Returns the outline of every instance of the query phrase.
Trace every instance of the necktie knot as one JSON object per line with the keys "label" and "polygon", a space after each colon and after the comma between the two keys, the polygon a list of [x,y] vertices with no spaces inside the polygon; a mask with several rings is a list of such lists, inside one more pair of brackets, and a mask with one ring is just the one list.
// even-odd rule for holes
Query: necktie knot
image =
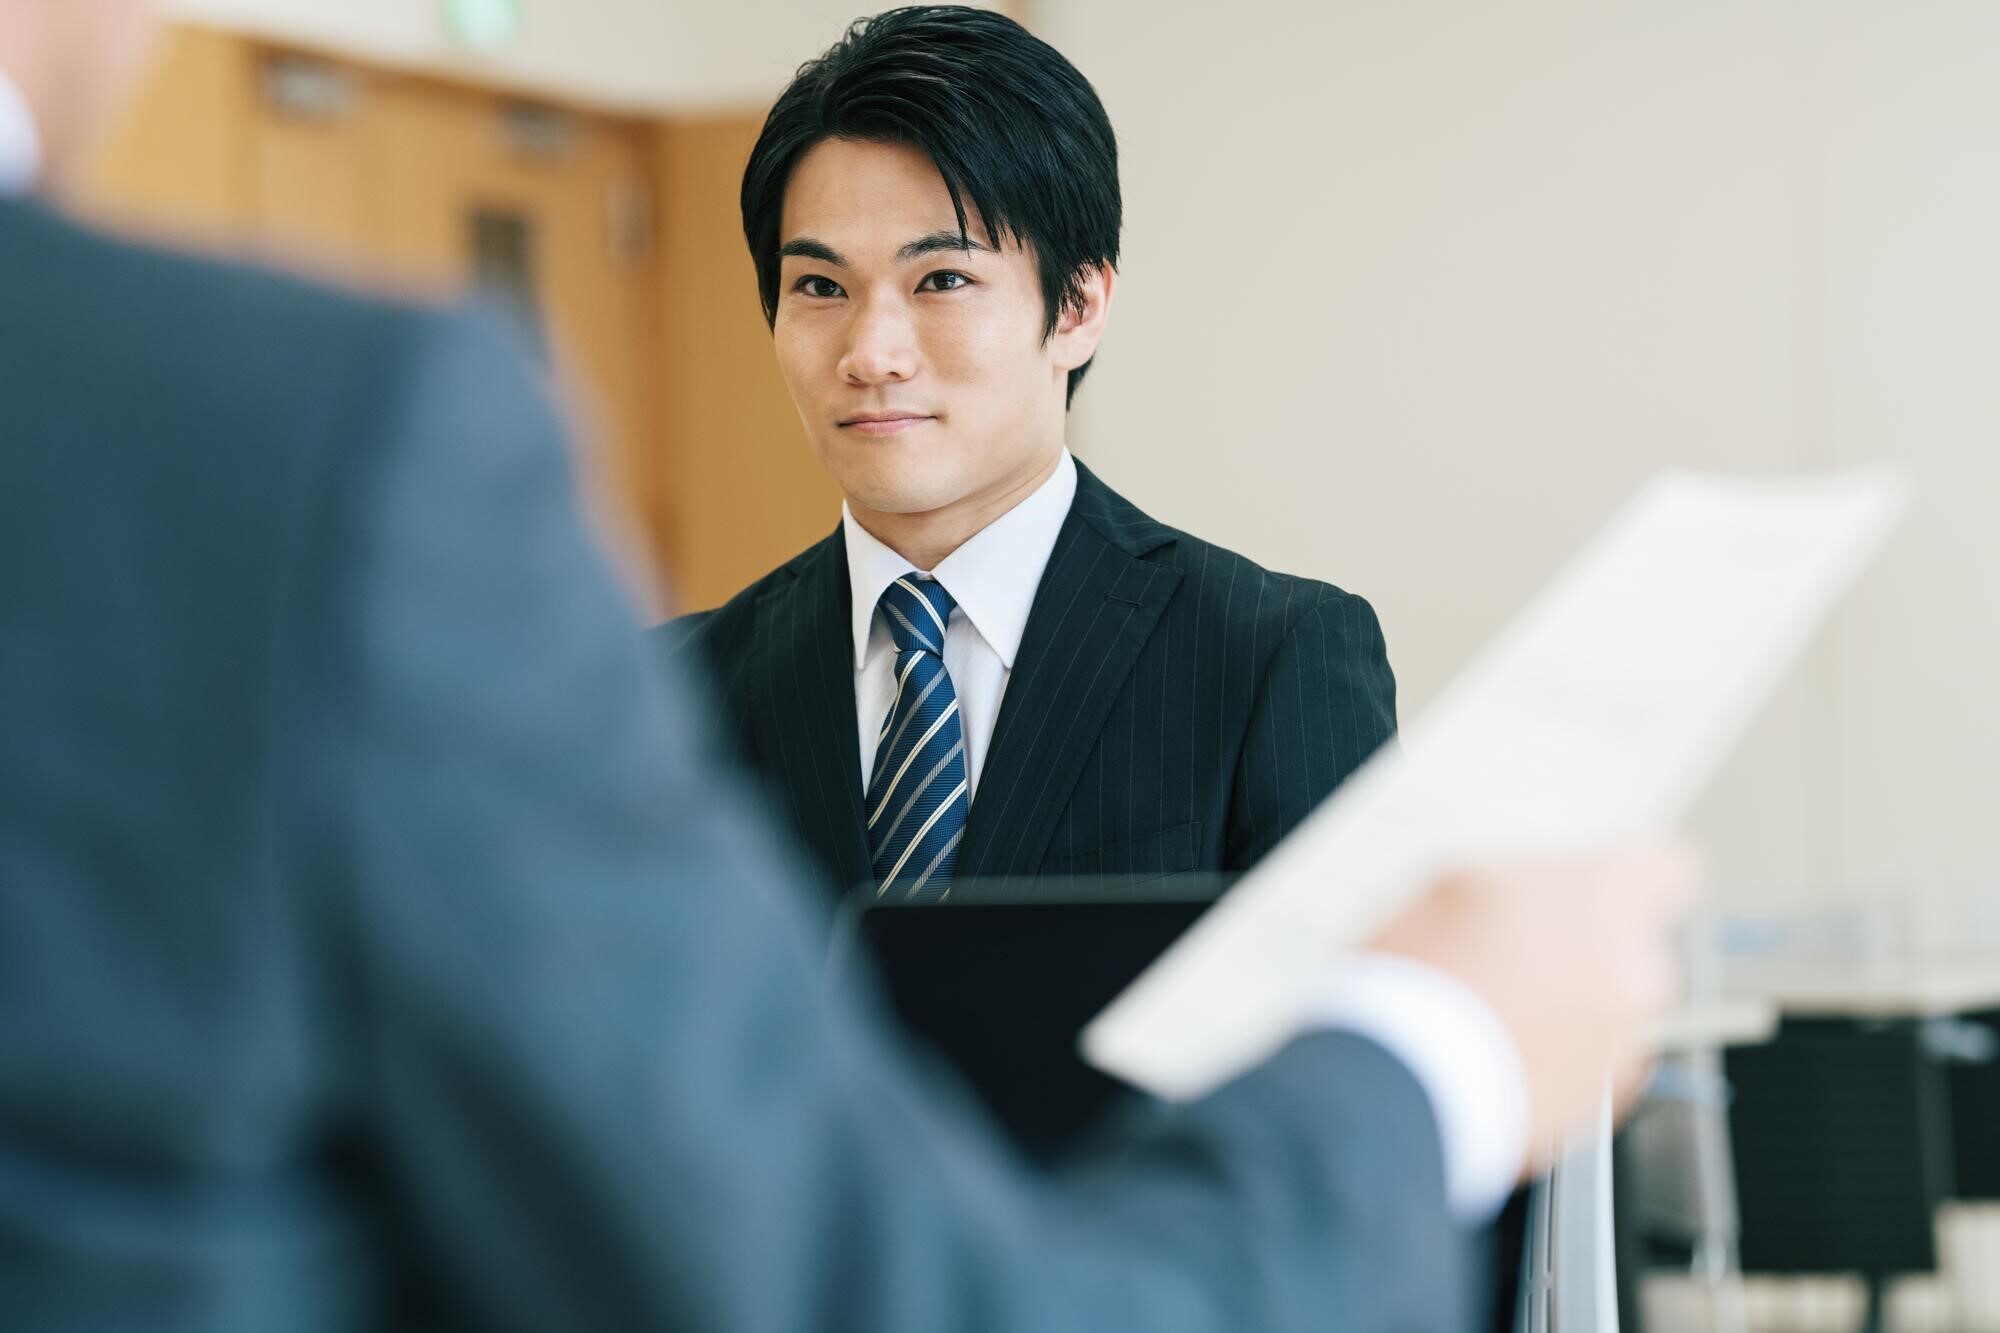
{"label": "necktie knot", "polygon": [[955,603],[943,586],[934,580],[921,580],[912,574],[897,578],[884,592],[879,603],[898,653],[923,651],[942,656],[946,626]]}

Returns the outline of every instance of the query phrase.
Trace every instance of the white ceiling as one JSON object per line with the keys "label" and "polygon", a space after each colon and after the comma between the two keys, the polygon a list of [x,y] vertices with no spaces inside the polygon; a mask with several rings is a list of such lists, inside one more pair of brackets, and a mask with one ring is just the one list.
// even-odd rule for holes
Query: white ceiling
{"label": "white ceiling", "polygon": [[441,18],[440,0],[165,0],[168,15],[342,51],[386,63],[469,75],[594,103],[637,109],[688,111],[760,105],[774,96],[794,68],[833,40],[850,20],[896,0],[539,0],[524,0],[524,30],[513,46],[489,56],[469,52],[452,41]]}

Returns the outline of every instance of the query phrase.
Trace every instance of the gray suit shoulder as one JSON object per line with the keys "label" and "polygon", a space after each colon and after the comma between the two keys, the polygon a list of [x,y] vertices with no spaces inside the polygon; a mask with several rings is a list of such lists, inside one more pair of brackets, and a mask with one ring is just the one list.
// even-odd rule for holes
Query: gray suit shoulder
{"label": "gray suit shoulder", "polygon": [[159,426],[198,428],[212,446],[271,446],[274,434],[324,432],[329,422],[351,418],[357,403],[382,402],[383,385],[426,339],[476,337],[506,341],[487,319],[463,307],[396,299],[355,287],[342,288],[277,268],[160,248],[70,222],[35,206],[15,205],[0,216],[0,235],[23,261],[9,303],[32,314],[32,326],[52,357],[65,353],[94,368],[94,379],[139,389],[158,386],[143,404]]}

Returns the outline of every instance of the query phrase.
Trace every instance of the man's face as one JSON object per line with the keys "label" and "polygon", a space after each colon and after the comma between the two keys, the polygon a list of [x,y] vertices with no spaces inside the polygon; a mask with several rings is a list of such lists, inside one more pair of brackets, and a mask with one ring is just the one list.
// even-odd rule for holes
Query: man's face
{"label": "man's face", "polygon": [[855,509],[912,516],[969,504],[1014,490],[1050,465],[1062,446],[1066,373],[1094,350],[1095,335],[1044,338],[1045,310],[1034,253],[1010,242],[995,251],[977,217],[969,219],[970,250],[963,248],[950,194],[930,158],[911,146],[828,139],[805,154],[791,178],[781,218],[782,263],[774,331],[777,359],[812,445]]}

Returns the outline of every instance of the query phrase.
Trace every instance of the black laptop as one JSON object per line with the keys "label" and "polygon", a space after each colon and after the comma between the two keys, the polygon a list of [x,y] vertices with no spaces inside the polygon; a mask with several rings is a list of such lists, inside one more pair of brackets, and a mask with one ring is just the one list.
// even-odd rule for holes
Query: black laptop
{"label": "black laptop", "polygon": [[[1214,902],[1237,876],[1203,874],[1132,879],[1076,877],[963,881],[939,904],[907,905],[877,901],[864,889],[851,901],[836,941],[836,966],[858,949],[872,955],[893,1006],[906,1025],[924,1036],[964,1077],[1029,1154],[1044,1161],[1057,1157],[1130,1089],[1086,1063],[1077,1048],[1080,1031]],[[1568,1248],[1594,1260],[1593,1246],[1561,1246],[1549,1215],[1552,1188],[1546,1180],[1533,1192],[1519,1191],[1493,1229],[1492,1328],[1513,1333],[1546,1333],[1556,1304],[1594,1313],[1595,1263],[1558,1258]],[[1587,1315],[1568,1322],[1593,1333],[1616,1325]]]}
{"label": "black laptop", "polygon": [[940,903],[910,906],[858,898],[845,924],[847,948],[856,940],[873,956],[897,1013],[959,1069],[1002,1123],[1031,1154],[1045,1159],[1060,1152],[1118,1098],[1124,1086],[1086,1063],[1076,1048],[1081,1029],[1197,919],[1223,891],[1231,877],[1204,875],[1143,878],[1075,877],[960,882]]}

